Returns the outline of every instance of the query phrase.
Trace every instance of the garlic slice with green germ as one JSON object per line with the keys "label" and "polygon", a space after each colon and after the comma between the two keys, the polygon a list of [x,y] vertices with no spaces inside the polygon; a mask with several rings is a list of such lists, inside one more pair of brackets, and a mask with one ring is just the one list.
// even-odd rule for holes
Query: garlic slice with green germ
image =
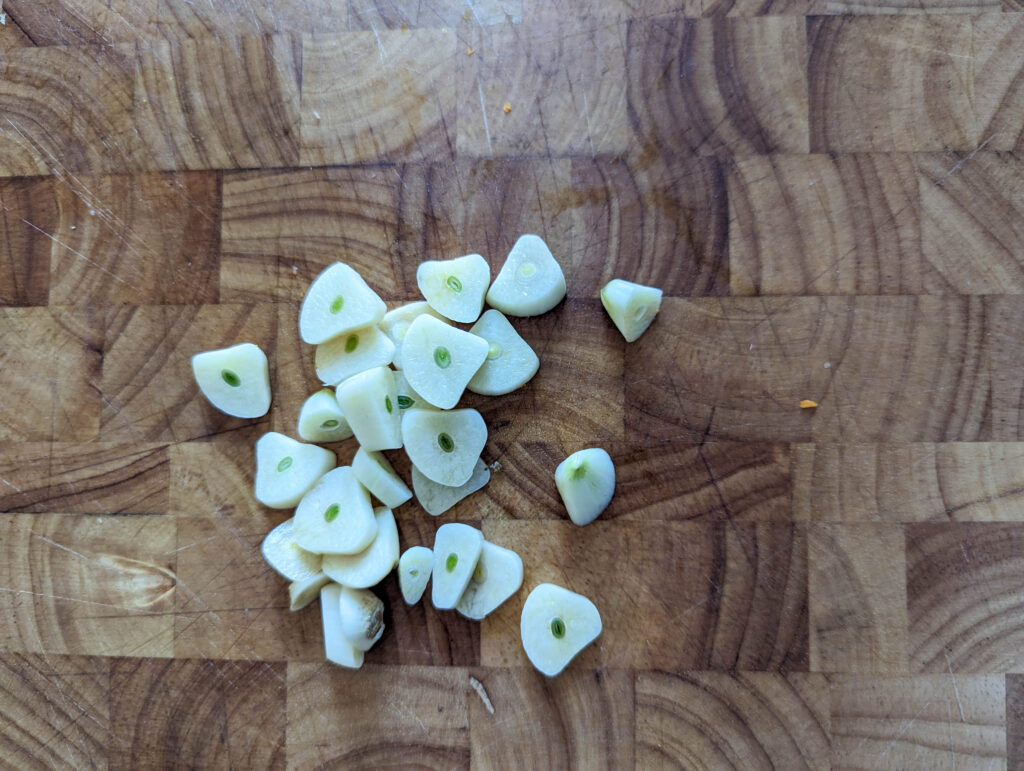
{"label": "garlic slice with green germ", "polygon": [[485,422],[479,412],[473,409],[464,409],[445,411],[432,411],[409,409],[402,418],[402,436],[407,455],[420,472],[432,480],[442,485],[459,486],[465,484],[470,478],[487,440],[487,430]]}
{"label": "garlic slice with green germ", "polygon": [[318,344],[365,326],[376,324],[382,319],[386,311],[386,305],[357,272],[345,263],[337,262],[327,268],[313,281],[302,303],[299,320],[300,335],[303,341],[310,344]]}
{"label": "garlic slice with green germ", "polygon": [[400,370],[394,372],[394,377],[397,396],[397,402],[400,410],[404,413],[405,410],[413,408],[431,410],[439,409],[425,399],[409,385],[404,373]]}
{"label": "garlic slice with green germ", "polygon": [[318,482],[300,501],[295,513],[295,541],[306,550],[322,554],[356,554],[363,550],[377,537],[377,527],[368,492],[358,480],[352,468],[348,466],[341,466],[327,473]]}
{"label": "garlic slice with green germ", "polygon": [[228,348],[203,352],[194,355],[191,361],[194,377],[201,392],[214,407],[229,415],[242,418],[254,418],[263,416],[268,412],[271,401],[268,361],[263,351],[253,343],[242,343]]}
{"label": "garlic slice with green germ", "polygon": [[443,409],[449,409],[456,406],[468,383],[486,359],[488,352],[488,344],[483,338],[444,323],[428,315],[420,315],[411,325],[404,339],[402,348],[403,372],[409,384],[433,405]]}
{"label": "garlic slice with green germ", "polygon": [[578,525],[587,525],[599,516],[609,504],[613,496],[615,487],[615,469],[614,464],[607,452],[601,448],[589,448],[575,452],[558,465],[554,475],[557,488],[569,515],[573,522]]}
{"label": "garlic slice with green germ", "polygon": [[368,450],[396,449],[402,447],[401,416],[393,371],[386,367],[377,367],[353,376],[340,384],[336,391],[336,397],[340,408],[347,418],[357,440],[362,447]]}
{"label": "garlic slice with green germ", "polygon": [[278,432],[269,432],[262,435],[256,444],[256,469],[254,487],[254,495],[258,501],[272,508],[292,508],[307,493],[326,472],[335,467],[337,459],[334,453],[315,445],[301,443]]}
{"label": "garlic slice with green germ", "polygon": [[417,284],[420,291],[432,308],[445,317],[457,322],[470,323],[476,321],[482,310],[490,279],[490,269],[486,260],[479,254],[472,254],[441,261],[425,261],[417,267]]}
{"label": "garlic slice with green germ", "polygon": [[566,294],[566,283],[562,269],[543,240],[536,235],[524,234],[517,240],[487,294],[487,303],[506,314],[514,316],[534,316],[542,314],[554,308]]}
{"label": "garlic slice with green germ", "polygon": [[471,333],[483,338],[488,344],[487,358],[468,383],[467,389],[475,393],[486,395],[502,395],[518,389],[535,375],[539,367],[539,358],[530,346],[516,331],[508,320],[501,312],[492,309],[485,312],[471,329]]}
{"label": "garlic slice with green germ", "polygon": [[525,601],[521,616],[521,638],[526,655],[534,666],[544,675],[552,677],[560,673],[576,655],[600,635],[602,628],[601,617],[594,603],[584,596],[559,586],[545,583],[534,588]]}
{"label": "garlic slice with green germ", "polygon": [[389,508],[377,508],[374,513],[377,525],[377,536],[369,546],[358,554],[346,555],[325,555],[323,561],[323,571],[333,580],[343,585],[355,588],[366,588],[376,585],[386,577],[397,564],[399,559],[399,541],[397,527],[393,514]]}
{"label": "garlic slice with green germ", "polygon": [[437,609],[452,609],[456,606],[471,578],[482,550],[483,540],[482,533],[477,529],[461,523],[447,523],[437,530],[433,549],[434,561],[432,573],[432,602]]}
{"label": "garlic slice with green germ", "polygon": [[300,438],[309,442],[339,442],[354,435],[338,404],[333,390],[324,387],[307,398],[300,409],[297,428]]}
{"label": "garlic slice with green germ", "polygon": [[379,324],[381,331],[388,336],[395,345],[396,349],[392,364],[397,369],[402,369],[401,352],[401,345],[412,321],[420,315],[428,314],[442,321],[446,321],[443,316],[435,311],[425,300],[405,304],[387,312]]}
{"label": "garlic slice with green germ", "polygon": [[395,352],[394,343],[376,326],[369,326],[354,330],[329,340],[317,346],[314,357],[317,375],[323,384],[336,385],[358,373],[375,367],[386,366],[391,363]]}

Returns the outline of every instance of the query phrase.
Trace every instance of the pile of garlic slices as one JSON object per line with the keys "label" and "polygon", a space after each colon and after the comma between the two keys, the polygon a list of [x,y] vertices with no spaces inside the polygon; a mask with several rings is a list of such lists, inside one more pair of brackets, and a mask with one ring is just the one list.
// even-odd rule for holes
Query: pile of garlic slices
{"label": "pile of garlic slices", "polygon": [[[305,399],[296,430],[303,443],[275,431],[264,434],[256,443],[255,498],[271,508],[294,509],[294,516],[270,531],[261,548],[269,565],[289,582],[290,609],[299,610],[320,596],[326,659],[345,667],[360,668],[365,652],[383,635],[384,604],[371,590],[396,567],[404,601],[417,604],[431,579],[433,605],[479,621],[497,608],[521,588],[524,564],[515,552],[484,540],[481,531],[464,524],[446,523],[437,530],[432,549],[418,544],[401,553],[393,510],[415,497],[429,514],[439,516],[488,483],[491,471],[480,457],[489,433],[479,411],[456,408],[465,390],[487,395],[504,395],[526,384],[537,372],[541,361],[506,316],[535,316],[551,310],[567,293],[563,271],[542,239],[526,234],[517,241],[492,284],[488,262],[479,254],[420,264],[416,280],[424,299],[391,310],[355,270],[340,261],[326,268],[310,286],[299,314],[300,337],[315,347],[315,368],[324,387]],[[543,674],[556,675],[602,631],[600,615],[590,599],[553,584],[540,584],[527,597],[520,622],[523,645],[530,660]],[[245,343],[193,356],[193,370],[200,389],[216,408],[239,417],[260,417],[270,408],[268,359],[256,345]],[[555,471],[556,484],[572,520],[581,526],[594,520],[609,503],[614,491],[614,464],[604,449],[588,448],[569,456]],[[633,341],[649,326],[660,306],[661,290],[615,279],[601,291],[602,303],[626,340]],[[354,437],[359,446],[350,466],[338,467],[335,453],[316,445]],[[396,472],[382,451],[404,449],[412,464],[412,491]]]}

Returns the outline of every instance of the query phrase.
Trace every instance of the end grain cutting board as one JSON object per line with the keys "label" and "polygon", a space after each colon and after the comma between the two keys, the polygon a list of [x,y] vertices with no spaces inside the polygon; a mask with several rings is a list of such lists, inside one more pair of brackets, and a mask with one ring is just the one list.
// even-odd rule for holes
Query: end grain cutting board
{"label": "end grain cutting board", "polygon": [[[1024,163],[1024,9],[1019,0],[652,0],[472,0],[466,4],[392,0],[4,0],[0,42],[0,538],[0,760],[11,767],[375,767],[416,764],[439,768],[998,768],[1024,765]],[[484,460],[500,464],[486,489],[436,521],[412,503],[397,510],[402,546],[430,542],[441,521],[467,521],[524,557],[524,589],[483,624],[401,601],[394,576],[378,587],[388,606],[387,632],[357,673],[324,664],[317,605],[290,614],[284,584],[260,559],[260,539],[289,513],[263,509],[252,499],[253,443],[267,429],[293,433],[300,402],[317,386],[310,348],[297,339],[298,300],[324,265],[346,259],[391,303],[414,298],[417,263],[479,251],[496,271],[521,232],[541,234],[565,268],[570,294],[552,313],[515,324],[543,361],[536,379],[509,397],[467,397],[491,429]],[[605,633],[554,681],[532,670],[519,645],[518,616],[529,588],[549,580],[591,596],[604,616]],[[197,392],[187,364],[195,351],[251,340],[270,354],[275,403],[267,418],[245,422],[216,413]],[[569,451],[602,445],[618,464],[618,491],[606,514],[585,529],[566,521],[551,474]],[[641,340],[627,346],[604,314],[596,293],[613,276],[663,288],[662,313]],[[346,463],[355,443],[334,447]]]}

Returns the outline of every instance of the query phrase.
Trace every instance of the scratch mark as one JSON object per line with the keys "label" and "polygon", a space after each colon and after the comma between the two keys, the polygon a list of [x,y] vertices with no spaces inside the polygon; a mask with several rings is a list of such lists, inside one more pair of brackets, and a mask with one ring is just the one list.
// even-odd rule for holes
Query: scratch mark
{"label": "scratch mark", "polygon": [[115,280],[136,290],[138,288],[133,286],[117,275],[109,270],[68,245],[62,242],[54,236],[48,233],[26,219],[22,218],[21,221],[35,230],[71,252],[80,258],[89,263],[104,273],[110,276]]}
{"label": "scratch mark", "polygon": [[956,700],[958,706],[961,722],[967,723],[962,705],[961,698],[956,678],[953,672],[950,659],[947,651],[943,650],[952,683]]}
{"label": "scratch mark", "polygon": [[589,110],[589,106],[587,96],[585,90],[582,94],[583,98],[584,110],[588,133],[588,142],[589,142],[592,155],[596,157],[596,152],[593,140],[593,132]]}
{"label": "scratch mark", "polygon": [[483,29],[483,25],[479,16],[478,15],[472,0],[467,0],[467,5],[468,5],[477,24]]}
{"label": "scratch mark", "polygon": [[481,699],[485,707],[491,715],[495,714],[495,710],[482,683],[474,677],[470,675],[469,680],[470,685],[474,689]]}
{"label": "scratch mark", "polygon": [[68,552],[86,561],[90,561],[90,558],[83,554],[53,540],[43,536],[37,535],[34,537],[50,545]]}
{"label": "scratch mark", "polygon": [[998,135],[993,134],[975,149],[957,163],[933,184],[940,187],[944,180],[956,173],[970,160]]}
{"label": "scratch mark", "polygon": [[484,96],[482,86],[478,80],[478,90],[484,126],[487,139],[488,148],[489,152],[493,152],[491,136],[489,129],[489,125],[487,116]]}
{"label": "scratch mark", "polygon": [[371,23],[371,28],[376,39],[379,51],[379,55],[381,63],[383,64],[385,60],[386,55],[386,51],[383,45],[380,37],[377,30],[376,26]]}

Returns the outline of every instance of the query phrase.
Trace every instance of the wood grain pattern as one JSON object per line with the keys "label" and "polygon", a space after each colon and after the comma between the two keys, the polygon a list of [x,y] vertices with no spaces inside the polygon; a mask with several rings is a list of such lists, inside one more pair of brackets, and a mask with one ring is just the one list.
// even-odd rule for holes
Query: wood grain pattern
{"label": "wood grain pattern", "polygon": [[31,46],[82,46],[164,39],[175,40],[289,32],[311,32],[315,30],[345,30],[348,19],[346,4],[320,0],[227,0],[217,3],[195,3],[188,0],[39,0],[6,0],[4,7],[10,27],[15,28]]}
{"label": "wood grain pattern", "polygon": [[920,523],[906,528],[907,583],[911,672],[931,673],[946,671],[970,673],[1016,672],[1021,666],[1021,637],[1024,633],[1019,607],[1021,587],[1021,540],[1024,535],[1020,525],[1001,523]]}
{"label": "wood grain pattern", "polygon": [[[19,768],[766,768],[1017,768],[1024,762],[1021,598],[1024,407],[1024,186],[1024,3],[1016,0],[488,0],[2,0],[0,31],[0,766]],[[407,607],[394,574],[373,590],[386,602],[385,632],[359,673],[324,664],[319,604],[288,611],[286,585],[259,554],[263,536],[290,515],[253,500],[254,442],[268,429],[294,435],[300,403],[319,386],[309,346],[297,337],[299,303],[310,281],[334,260],[351,262],[392,307],[418,298],[417,264],[479,251],[495,275],[521,233],[542,235],[565,270],[568,297],[547,315],[512,322],[542,358],[538,376],[508,397],[465,396],[486,418],[491,483],[437,519],[412,501],[396,510],[401,546],[431,545],[441,524],[465,521],[524,557],[524,587],[481,624],[425,603]],[[594,598],[605,630],[556,680],[538,675],[521,651],[519,615],[530,588],[550,580]],[[192,381],[190,356],[246,340],[268,353],[274,403],[265,418],[241,421],[213,410]],[[617,493],[600,520],[584,529],[569,523],[551,474],[568,453],[590,445],[607,448],[617,465]],[[656,286],[666,294],[658,318],[639,341],[625,344],[596,297],[613,276]],[[346,465],[358,446],[350,440],[327,447]],[[406,454],[387,454],[409,482]]]}
{"label": "wood grain pattern", "polygon": [[1024,762],[1024,676],[1017,674],[1008,674],[1005,681],[1006,695],[1006,731],[1007,753],[1007,767],[1015,767]]}
{"label": "wood grain pattern", "polygon": [[1005,686],[1003,676],[956,676],[948,675],[911,678],[842,678],[834,682],[831,689],[832,767],[861,768],[876,766],[880,757],[893,766],[945,769],[968,767],[997,769],[1005,767]]}
{"label": "wood grain pattern", "polygon": [[178,517],[176,531],[177,585],[174,597],[174,657],[181,659],[221,659],[245,661],[285,660],[317,660],[322,657],[323,645],[318,605],[293,614],[288,607],[287,581],[271,569],[260,553],[260,545],[268,530],[288,517],[279,515],[277,521],[267,524],[264,518]]}
{"label": "wood grain pattern", "polygon": [[1021,505],[1024,483],[1021,470],[1021,446],[1016,443],[978,443],[912,444],[832,444],[798,445],[793,447],[794,514],[797,518],[849,522],[875,521],[895,523],[929,521],[1020,521],[1024,516]]}
{"label": "wood grain pattern", "polygon": [[1021,204],[1024,191],[1021,181],[1022,164],[1014,155],[980,152],[968,161],[966,154],[927,155],[920,159],[921,248],[949,286],[954,286],[958,294],[1019,294],[1024,283],[1024,273],[1020,261],[1024,239]]}
{"label": "wood grain pattern", "polygon": [[[471,691],[467,696],[469,708],[471,744],[473,765],[480,768],[567,768],[610,769],[634,767],[634,678],[630,672],[615,670],[573,671],[555,680],[548,680],[535,671],[517,669],[495,670],[470,670],[480,681],[494,710],[492,715],[481,698]],[[537,730],[543,730],[550,741],[537,742]]]}
{"label": "wood grain pattern", "polygon": [[0,562],[0,601],[4,611],[0,616],[0,649],[13,652],[60,653],[113,656],[172,656],[173,632],[172,611],[175,593],[175,526],[168,517],[74,516],[50,514],[0,516],[0,530],[3,558]]}
{"label": "wood grain pattern", "polygon": [[135,167],[143,169],[195,169],[268,167],[294,165],[299,161],[299,91],[302,45],[299,37],[281,36],[186,40],[179,43],[151,42],[137,47],[137,74],[133,83],[135,103],[134,120],[138,134],[135,153]]}
{"label": "wood grain pattern", "polygon": [[636,686],[638,734],[637,739],[637,768],[689,767],[776,768],[826,768],[829,749],[828,688],[825,680],[821,675],[760,673],[733,674],[721,672],[682,674],[653,672],[637,675]]}
{"label": "wood grain pattern", "polygon": [[398,214],[405,182],[398,167],[383,167],[294,170],[269,173],[242,172],[224,177],[220,285],[224,302],[300,301],[312,280],[327,266],[341,257],[355,268],[381,296],[390,299],[408,296],[395,248],[401,224]]}
{"label": "wood grain pattern", "polygon": [[285,666],[277,662],[254,661],[250,662],[198,661],[138,658],[113,661],[110,674],[111,701],[110,705],[111,745],[110,766],[114,768],[157,768],[169,766],[216,767],[258,766],[262,768],[284,768]]}
{"label": "wood grain pattern", "polygon": [[352,33],[342,36],[317,35],[304,37],[302,49],[301,135],[300,164],[324,165],[393,160],[421,160],[453,157],[456,138],[456,96],[453,59],[457,52],[454,32],[444,30],[389,30]]}
{"label": "wood grain pattern", "polygon": [[93,442],[85,445],[69,442],[0,442],[0,477],[5,482],[0,491],[0,508],[5,512],[43,513],[53,511],[71,514],[160,514],[168,511],[171,475],[168,448],[160,444],[131,444],[125,445]]}
{"label": "wood grain pattern", "polygon": [[0,220],[3,224],[3,238],[0,242],[0,305],[7,307],[18,306],[42,306],[48,304],[50,274],[49,263],[52,241],[45,234],[54,232],[58,217],[53,181],[49,179],[0,180]]}
{"label": "wood grain pattern", "polygon": [[[626,41],[630,120],[636,134],[631,152],[650,157],[697,154],[723,157],[781,152],[808,152],[808,107],[804,23],[802,18],[772,17],[755,21],[744,19],[689,20],[671,17],[630,22]],[[703,77],[693,77],[693,73],[708,73]]]}
{"label": "wood grain pattern", "polygon": [[0,423],[0,440],[35,441],[87,441],[97,438],[102,393],[98,387],[104,337],[101,313],[91,310],[48,309],[44,308],[0,309],[0,388],[3,392],[5,408]]}
{"label": "wood grain pattern", "polygon": [[[628,348],[625,355],[626,438],[765,441],[776,440],[804,441],[821,437],[852,441],[931,441],[980,440],[993,438],[992,415],[996,394],[1013,389],[1003,370],[1015,353],[995,342],[1003,325],[999,303],[966,298],[908,297],[806,298],[664,299],[659,316],[645,336]],[[659,350],[672,352],[655,371],[645,365]],[[817,400],[820,406],[812,411],[797,408],[801,399]],[[1016,406],[1007,406],[1007,416],[1016,419]],[[878,389],[879,382],[892,383],[892,388]],[[1001,427],[998,434],[1008,434],[1013,428]]]}
{"label": "wood grain pattern", "polygon": [[900,539],[903,530],[897,525],[877,524],[852,525],[851,524],[813,524],[808,532],[810,620],[810,654],[812,671],[876,674],[905,673],[908,669],[906,560]]}
{"label": "wood grain pattern", "polygon": [[319,766],[379,767],[383,763],[418,766],[424,768],[468,768],[470,760],[470,738],[467,699],[478,697],[467,693],[469,686],[467,670],[462,668],[408,667],[401,670],[369,666],[358,672],[347,672],[323,663],[310,664],[290,663],[288,667],[288,728],[289,764],[302,767]]}
{"label": "wood grain pattern", "polygon": [[347,0],[349,15],[349,29],[362,30],[406,28],[441,28],[458,27],[462,24],[473,23],[483,25],[497,24],[510,19],[521,21],[523,0],[479,0],[465,6],[432,0]]}
{"label": "wood grain pattern", "polygon": [[818,152],[915,151],[944,149],[973,150],[983,141],[975,103],[976,83],[972,52],[972,24],[954,16],[928,16],[898,17],[844,17],[811,19],[808,23],[811,151]]}
{"label": "wood grain pattern", "polygon": [[922,228],[916,165],[912,156],[888,154],[855,154],[851,155],[775,155],[745,158],[735,163],[728,178],[730,287],[734,295],[938,294],[963,284],[956,275],[944,280],[922,250]]}
{"label": "wood grain pattern", "polygon": [[482,157],[623,154],[629,145],[626,84],[626,26],[586,21],[571,34],[551,39],[551,24],[543,13],[539,18],[529,18],[518,24],[477,25],[470,28],[467,44],[477,53],[467,57],[461,49],[458,70],[458,154],[463,157]]}
{"label": "wood grain pattern", "polygon": [[[481,663],[487,666],[529,666],[521,647],[504,644],[518,633],[520,611],[529,589],[548,580],[590,597],[602,612],[604,630],[599,643],[581,652],[570,668],[654,668],[672,671],[714,669],[807,671],[807,545],[804,533],[796,527],[779,523],[746,524],[660,523],[596,523],[581,530],[570,522],[514,522],[485,520],[483,529],[485,538],[519,553],[524,561],[524,589],[482,622]],[[659,601],[645,606],[642,639],[638,639],[638,598],[655,595]],[[604,580],[610,570],[629,560],[630,570],[613,583]],[[721,618],[745,618],[743,625],[718,623]]]}
{"label": "wood grain pattern", "polygon": [[137,175],[131,185],[125,185],[123,177],[77,177],[55,188],[56,227],[51,230],[49,304],[73,306],[147,304],[194,304],[215,303],[218,299],[217,269],[220,243],[220,181],[217,173],[189,174]]}
{"label": "wood grain pattern", "polygon": [[131,46],[26,48],[15,50],[3,61],[0,82],[0,108],[5,118],[0,129],[0,176],[44,174],[54,171],[69,173],[102,173],[128,169],[133,145],[133,96],[134,62]]}
{"label": "wood grain pattern", "polygon": [[0,656],[0,697],[4,704],[4,729],[0,734],[0,744],[5,762],[13,767],[58,767],[105,768],[106,749],[110,740],[108,703],[109,681],[109,660],[101,658],[53,656],[12,653]]}
{"label": "wood grain pattern", "polygon": [[579,240],[574,244],[571,283],[573,295],[594,297],[609,280],[618,277],[661,288],[666,295],[719,295],[728,293],[729,269],[728,207],[726,200],[724,175],[718,162],[712,159],[687,160],[678,163],[606,161],[579,159],[572,163],[572,186],[579,196],[577,211]]}

